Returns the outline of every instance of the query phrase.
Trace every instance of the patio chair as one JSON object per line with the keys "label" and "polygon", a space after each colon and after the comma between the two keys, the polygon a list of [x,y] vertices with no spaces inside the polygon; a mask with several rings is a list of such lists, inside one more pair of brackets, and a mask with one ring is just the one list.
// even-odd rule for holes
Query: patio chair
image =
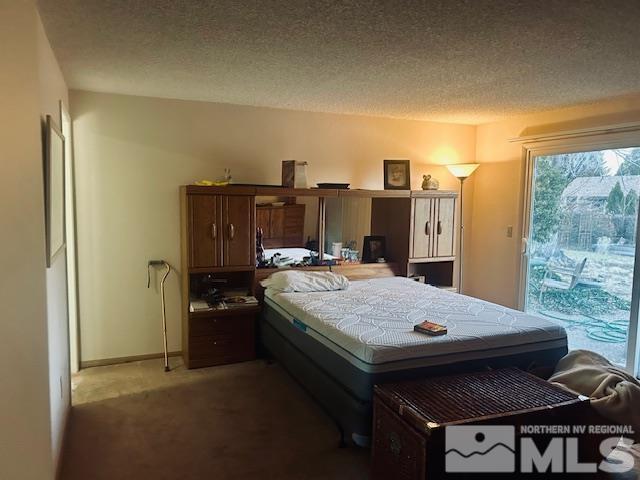
{"label": "patio chair", "polygon": [[[581,277],[587,258],[585,257],[572,268],[551,265],[547,264],[546,270],[542,282],[538,299],[541,305],[542,303],[542,295],[548,290],[570,291],[581,281]],[[548,276],[551,274],[555,274],[561,277],[561,280],[557,280]]]}

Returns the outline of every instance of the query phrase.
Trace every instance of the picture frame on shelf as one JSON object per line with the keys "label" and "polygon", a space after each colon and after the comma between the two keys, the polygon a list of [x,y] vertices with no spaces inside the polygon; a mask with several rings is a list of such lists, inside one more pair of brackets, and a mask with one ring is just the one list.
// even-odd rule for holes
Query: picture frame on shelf
{"label": "picture frame on shelf", "polygon": [[363,242],[362,263],[377,263],[381,261],[385,261],[386,251],[386,241],[384,236],[365,236]]}
{"label": "picture frame on shelf", "polygon": [[410,160],[384,160],[383,164],[384,182],[384,190],[411,190],[410,167]]}

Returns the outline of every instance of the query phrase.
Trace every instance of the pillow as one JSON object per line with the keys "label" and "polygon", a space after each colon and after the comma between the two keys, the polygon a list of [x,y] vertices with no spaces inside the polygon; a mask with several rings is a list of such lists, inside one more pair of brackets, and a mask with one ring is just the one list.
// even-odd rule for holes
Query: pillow
{"label": "pillow", "polygon": [[313,292],[343,290],[349,288],[349,281],[345,276],[329,272],[308,272],[302,271],[289,270],[278,272],[271,275],[260,283],[263,287],[281,292]]}

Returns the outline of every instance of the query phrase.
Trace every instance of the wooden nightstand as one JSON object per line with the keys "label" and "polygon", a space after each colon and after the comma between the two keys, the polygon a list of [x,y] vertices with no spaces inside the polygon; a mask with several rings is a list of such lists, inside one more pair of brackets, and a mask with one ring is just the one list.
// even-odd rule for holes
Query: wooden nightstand
{"label": "wooden nightstand", "polygon": [[215,310],[203,312],[189,313],[187,329],[183,333],[183,356],[185,365],[188,369],[240,362],[255,359],[256,355],[256,338],[255,334],[256,318],[260,310],[260,306],[253,306],[224,310]]}

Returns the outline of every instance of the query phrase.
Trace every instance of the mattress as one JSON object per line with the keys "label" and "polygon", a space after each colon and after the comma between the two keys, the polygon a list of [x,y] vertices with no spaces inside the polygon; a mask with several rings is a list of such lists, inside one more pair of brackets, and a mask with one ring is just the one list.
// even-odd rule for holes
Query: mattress
{"label": "mattress", "polygon": [[[267,304],[300,330],[311,336],[364,372],[376,372],[412,368],[537,351],[567,347],[566,333],[563,328],[544,319],[488,302],[429,286],[401,277],[353,281],[347,290],[327,292],[295,293],[280,293],[269,290],[265,292]],[[426,319],[447,326],[448,335],[432,337],[412,331],[413,326]]]}

